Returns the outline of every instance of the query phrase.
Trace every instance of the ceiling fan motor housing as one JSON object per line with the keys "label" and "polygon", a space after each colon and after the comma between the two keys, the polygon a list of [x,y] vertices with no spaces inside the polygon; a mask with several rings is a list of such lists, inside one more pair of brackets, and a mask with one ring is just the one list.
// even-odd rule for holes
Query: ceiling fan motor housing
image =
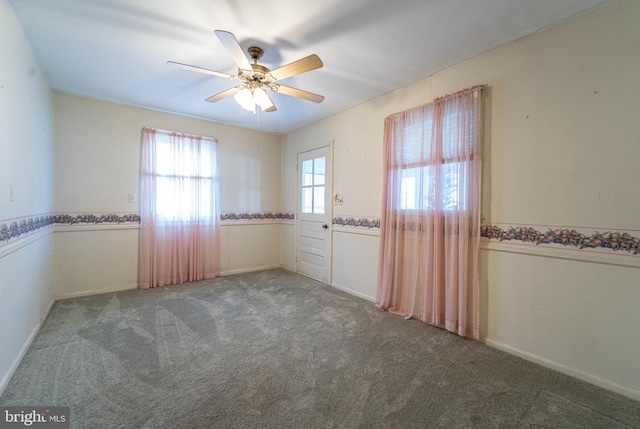
{"label": "ceiling fan motor housing", "polygon": [[263,49],[259,47],[254,46],[250,46],[247,50],[251,58],[255,61],[256,61],[262,57],[264,53]]}

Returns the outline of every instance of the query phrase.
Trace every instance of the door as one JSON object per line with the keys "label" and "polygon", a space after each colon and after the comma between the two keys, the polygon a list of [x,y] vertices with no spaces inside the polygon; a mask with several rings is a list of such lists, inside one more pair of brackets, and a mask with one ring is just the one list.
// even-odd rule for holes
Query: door
{"label": "door", "polygon": [[298,273],[318,280],[326,284],[330,284],[331,268],[331,256],[332,176],[332,146],[327,146],[298,154],[297,174],[298,178],[298,188],[296,269]]}

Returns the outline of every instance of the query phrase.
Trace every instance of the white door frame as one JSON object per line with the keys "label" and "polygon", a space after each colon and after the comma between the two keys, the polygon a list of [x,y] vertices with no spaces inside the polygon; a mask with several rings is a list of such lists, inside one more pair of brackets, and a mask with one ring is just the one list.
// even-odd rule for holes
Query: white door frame
{"label": "white door frame", "polygon": [[333,257],[332,232],[333,208],[333,140],[328,143],[313,147],[307,148],[296,153],[296,192],[295,229],[295,269],[298,273],[298,263],[300,256],[300,251],[299,240],[301,232],[301,223],[300,216],[302,199],[301,198],[301,174],[300,170],[302,167],[298,164],[299,156],[316,150],[327,148],[329,154],[327,162],[331,169],[329,185],[325,188],[328,196],[328,203],[325,207],[327,219],[327,236],[328,248],[326,274],[327,285],[332,285]]}

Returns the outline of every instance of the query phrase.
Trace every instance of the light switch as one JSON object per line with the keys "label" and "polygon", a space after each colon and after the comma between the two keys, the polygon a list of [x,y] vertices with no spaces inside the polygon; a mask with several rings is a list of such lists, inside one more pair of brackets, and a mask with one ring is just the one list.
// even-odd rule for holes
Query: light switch
{"label": "light switch", "polygon": [[129,193],[128,196],[128,202],[131,203],[136,203],[137,201],[137,194],[135,193]]}
{"label": "light switch", "polygon": [[10,184],[10,202],[14,202],[14,191],[13,186],[14,185]]}

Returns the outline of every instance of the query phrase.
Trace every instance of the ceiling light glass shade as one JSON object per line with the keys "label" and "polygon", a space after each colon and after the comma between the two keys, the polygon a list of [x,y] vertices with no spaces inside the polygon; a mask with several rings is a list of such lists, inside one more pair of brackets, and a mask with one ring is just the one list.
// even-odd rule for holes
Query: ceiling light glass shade
{"label": "ceiling light glass shade", "polygon": [[255,111],[255,103],[252,95],[250,90],[246,87],[234,95],[235,100],[245,109],[249,111]]}
{"label": "ceiling light glass shade", "polygon": [[256,88],[254,91],[254,97],[255,103],[259,105],[262,109],[264,111],[269,108],[274,106],[273,105],[273,104],[265,91],[261,88]]}

